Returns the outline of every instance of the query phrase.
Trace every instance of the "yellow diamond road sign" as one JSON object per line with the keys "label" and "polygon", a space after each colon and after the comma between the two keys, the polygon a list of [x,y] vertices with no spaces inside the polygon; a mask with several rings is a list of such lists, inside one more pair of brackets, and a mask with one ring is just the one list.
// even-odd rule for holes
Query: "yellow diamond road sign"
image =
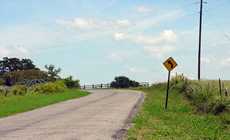
{"label": "yellow diamond road sign", "polygon": [[165,66],[168,71],[172,71],[177,65],[176,61],[171,57],[167,59],[163,64]]}

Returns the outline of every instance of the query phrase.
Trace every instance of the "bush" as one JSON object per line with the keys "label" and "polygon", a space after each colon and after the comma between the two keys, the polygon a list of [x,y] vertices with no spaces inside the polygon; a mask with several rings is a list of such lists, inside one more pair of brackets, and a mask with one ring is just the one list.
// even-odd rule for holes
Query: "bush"
{"label": "bush", "polygon": [[36,93],[49,93],[60,92],[64,91],[66,87],[63,81],[55,81],[57,82],[52,82],[36,85],[31,89]]}
{"label": "bush", "polygon": [[13,95],[25,95],[27,92],[27,87],[23,85],[16,85],[12,87],[10,91]]}
{"label": "bush", "polygon": [[1,86],[0,89],[0,95],[3,96],[7,96],[9,92],[9,88],[7,87]]}
{"label": "bush", "polygon": [[222,99],[219,97],[219,90],[217,86],[213,83],[205,83],[193,81],[183,80],[185,81],[181,80],[175,86],[174,84],[174,89],[178,90],[185,95],[190,102],[195,106],[197,111],[205,113],[211,113],[215,115],[218,115],[226,111],[230,103],[228,98],[224,99]]}
{"label": "bush", "polygon": [[230,105],[230,101],[228,100],[224,100],[218,99],[220,100],[215,100],[212,104],[211,112],[216,115],[218,115],[222,113],[222,112],[229,111],[227,107]]}
{"label": "bush", "polygon": [[73,80],[73,77],[71,76],[66,78],[65,77],[64,82],[67,88],[80,88],[79,80]]}

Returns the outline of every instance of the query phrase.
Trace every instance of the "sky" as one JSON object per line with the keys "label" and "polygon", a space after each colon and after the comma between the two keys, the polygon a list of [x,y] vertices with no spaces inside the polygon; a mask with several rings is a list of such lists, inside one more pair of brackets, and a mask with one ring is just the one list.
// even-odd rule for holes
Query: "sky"
{"label": "sky", "polygon": [[[30,58],[39,68],[44,69],[44,65],[48,64],[52,64],[62,69],[62,78],[71,75],[80,80],[82,84],[108,83],[112,81],[115,76],[123,75],[140,82],[159,82],[167,80],[167,72],[162,63],[170,56],[177,60],[178,66],[172,73],[184,73],[187,77],[197,79],[198,26],[199,22],[199,0],[92,0],[6,0],[0,0],[0,58],[7,56],[8,57]],[[230,79],[230,20],[229,16],[230,10],[230,0],[207,0],[204,6],[203,33],[202,48],[202,70],[201,75],[202,79]]]}

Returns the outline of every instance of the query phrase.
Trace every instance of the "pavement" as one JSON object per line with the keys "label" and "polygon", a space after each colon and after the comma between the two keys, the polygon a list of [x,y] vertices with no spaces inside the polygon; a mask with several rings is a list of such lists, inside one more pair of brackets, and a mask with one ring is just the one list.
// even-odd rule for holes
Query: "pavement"
{"label": "pavement", "polygon": [[77,99],[70,100],[45,107],[31,111],[3,118],[0,119],[0,140],[120,140],[124,135],[130,119],[135,113],[135,111],[143,99],[143,94],[137,91],[125,90],[90,90],[91,94],[87,96]]}

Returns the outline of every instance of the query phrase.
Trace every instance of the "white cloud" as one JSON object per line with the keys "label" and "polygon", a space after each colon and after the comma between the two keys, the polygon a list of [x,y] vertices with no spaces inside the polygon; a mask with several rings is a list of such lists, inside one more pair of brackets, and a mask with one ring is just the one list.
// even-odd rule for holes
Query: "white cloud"
{"label": "white cloud", "polygon": [[223,66],[230,66],[230,58],[225,58],[227,59],[223,59],[221,63]]}
{"label": "white cloud", "polygon": [[2,29],[0,33],[0,47],[13,46],[23,46],[23,48],[30,48],[41,47],[50,45],[54,43],[56,43],[61,40],[60,39],[61,33],[55,32],[47,29],[43,27],[39,27],[26,25],[17,25],[19,26],[15,26]]}
{"label": "white cloud", "polygon": [[92,28],[96,28],[97,26],[96,22],[90,19],[91,20],[88,20],[80,18],[76,18],[71,22],[72,26],[73,26],[77,28],[83,29],[87,28],[85,29]]}
{"label": "white cloud", "polygon": [[132,24],[129,20],[125,19],[126,20],[117,20],[116,23],[118,26],[123,27],[128,27],[132,25]]}
{"label": "white cloud", "polygon": [[139,6],[136,8],[137,12],[142,13],[147,13],[152,12],[152,9],[149,7],[141,5],[142,6]]}
{"label": "white cloud", "polygon": [[176,33],[171,30],[166,30],[162,32],[159,37],[154,37],[140,36],[136,38],[136,42],[146,45],[161,45],[170,43],[174,43],[176,41],[177,37]]}
{"label": "white cloud", "polygon": [[125,19],[113,20],[103,20],[91,18],[85,18],[77,17],[77,18],[70,20],[58,20],[57,23],[63,25],[70,27],[72,27],[76,29],[87,30],[98,30],[113,29],[117,29],[130,27],[132,24],[129,20]]}
{"label": "white cloud", "polygon": [[114,33],[114,39],[117,40],[117,41],[126,39],[127,35],[124,33]]}
{"label": "white cloud", "polygon": [[30,51],[27,49],[21,46],[9,46],[7,47],[0,47],[0,58],[5,57],[18,57],[22,58],[27,57],[30,55]]}
{"label": "white cloud", "polygon": [[127,41],[129,42],[138,44],[142,46],[145,52],[153,56],[160,57],[161,57],[165,54],[171,52],[175,50],[175,47],[173,47],[174,43],[176,43],[177,39],[177,35],[174,31],[170,30],[166,30],[159,34],[159,36],[155,37],[142,35],[132,35],[124,33],[115,33],[114,35],[114,39],[117,41]]}
{"label": "white cloud", "polygon": [[[180,10],[175,10],[171,11],[166,11],[162,13],[151,16],[139,18],[140,19],[134,19],[130,20],[129,18],[108,20],[109,19],[103,19],[88,17],[89,18],[82,17],[78,17],[71,19],[60,19],[55,22],[58,24],[70,28],[77,30],[81,30],[85,31],[89,30],[92,34],[96,32],[98,33],[119,31],[119,32],[124,31],[133,31],[140,30],[142,31],[149,28],[160,24],[160,23],[178,19],[180,17],[182,17],[184,12]],[[149,10],[152,8],[148,8],[147,6],[140,6],[138,9],[143,12],[151,11]]]}
{"label": "white cloud", "polygon": [[144,51],[151,55],[152,56],[160,58],[161,57],[166,54],[175,50],[175,47],[171,46],[159,46],[155,47],[151,46],[145,46],[144,49]]}
{"label": "white cloud", "polygon": [[134,74],[138,74],[147,72],[147,70],[143,68],[135,67],[128,67],[128,73]]}
{"label": "white cloud", "polygon": [[111,51],[111,53],[109,53],[107,57],[108,59],[113,61],[122,62],[129,58],[129,57],[134,55],[133,52],[129,52],[131,51],[127,52],[129,51]]}
{"label": "white cloud", "polygon": [[176,20],[184,15],[184,12],[181,10],[175,10],[173,11],[169,11],[162,13],[152,16],[147,16],[146,18],[140,19],[136,21],[135,22],[135,28],[140,29],[147,29],[151,27],[151,28],[155,26],[159,25],[163,22],[169,22],[175,20]]}
{"label": "white cloud", "polygon": [[167,44],[175,43],[177,39],[177,36],[175,32],[171,30],[167,30],[163,31],[158,37],[147,36],[143,35],[134,35],[123,33],[114,33],[114,39],[118,41],[120,40],[124,40],[135,43],[147,46],[152,45],[158,45],[156,46]]}

